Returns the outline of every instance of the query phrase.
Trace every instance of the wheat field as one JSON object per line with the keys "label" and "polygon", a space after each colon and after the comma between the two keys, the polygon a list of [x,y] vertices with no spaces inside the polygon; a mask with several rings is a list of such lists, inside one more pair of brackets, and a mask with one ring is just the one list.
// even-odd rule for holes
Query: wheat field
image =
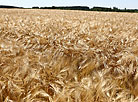
{"label": "wheat field", "polygon": [[138,13],[117,13],[105,12],[77,11],[55,10],[47,10],[15,9],[0,9],[0,102],[138,102]]}

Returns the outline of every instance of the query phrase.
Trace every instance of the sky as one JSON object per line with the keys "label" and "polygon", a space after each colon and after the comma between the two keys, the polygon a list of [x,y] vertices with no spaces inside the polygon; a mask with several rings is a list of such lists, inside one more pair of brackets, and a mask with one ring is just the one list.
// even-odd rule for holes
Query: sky
{"label": "sky", "polygon": [[45,7],[46,6],[88,6],[92,8],[94,6],[109,7],[127,8],[132,9],[138,9],[138,0],[0,0],[0,5],[9,5],[14,6],[27,7],[25,8],[29,7],[29,8],[33,6]]}

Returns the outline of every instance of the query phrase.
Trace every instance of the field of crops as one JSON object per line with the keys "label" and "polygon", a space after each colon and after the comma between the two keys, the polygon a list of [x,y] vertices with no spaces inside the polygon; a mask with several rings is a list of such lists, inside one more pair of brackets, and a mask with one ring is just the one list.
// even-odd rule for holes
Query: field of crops
{"label": "field of crops", "polygon": [[120,13],[77,11],[53,10],[33,10],[25,9],[27,10],[19,9],[0,9],[0,102],[138,102],[138,14],[132,13]]}

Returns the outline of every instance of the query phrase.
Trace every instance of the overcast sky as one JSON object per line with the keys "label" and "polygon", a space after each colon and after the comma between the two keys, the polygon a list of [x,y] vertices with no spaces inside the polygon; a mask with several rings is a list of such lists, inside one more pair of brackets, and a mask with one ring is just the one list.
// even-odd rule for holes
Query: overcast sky
{"label": "overcast sky", "polygon": [[111,7],[126,8],[134,8],[138,9],[138,0],[0,0],[0,5],[10,5],[15,6],[28,7],[37,6],[41,7],[48,6],[87,6],[91,7],[96,6]]}

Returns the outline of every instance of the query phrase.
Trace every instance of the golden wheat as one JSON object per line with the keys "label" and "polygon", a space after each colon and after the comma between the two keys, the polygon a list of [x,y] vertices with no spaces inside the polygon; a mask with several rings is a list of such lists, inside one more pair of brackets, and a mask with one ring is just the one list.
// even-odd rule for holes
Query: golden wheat
{"label": "golden wheat", "polygon": [[122,13],[89,12],[85,11],[46,10],[42,10],[4,9],[0,9],[0,102],[138,102],[138,14]]}

